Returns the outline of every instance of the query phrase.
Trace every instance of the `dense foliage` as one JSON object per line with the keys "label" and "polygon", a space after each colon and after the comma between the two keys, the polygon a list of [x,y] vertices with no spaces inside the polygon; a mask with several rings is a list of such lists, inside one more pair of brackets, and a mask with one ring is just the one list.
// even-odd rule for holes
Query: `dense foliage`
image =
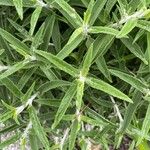
{"label": "dense foliage", "polygon": [[26,145],[30,146],[32,150],[44,149],[49,150],[57,149],[64,150],[73,150],[77,149],[86,150],[110,149],[114,148],[131,150],[135,148],[147,150],[150,137],[149,131],[150,127],[150,89],[149,91],[150,77],[150,11],[149,6],[150,0],[42,0],[0,0],[0,100],[0,136],[13,132],[12,136],[1,141],[0,145],[0,149],[5,148],[19,140],[20,145],[20,149],[26,149]]}

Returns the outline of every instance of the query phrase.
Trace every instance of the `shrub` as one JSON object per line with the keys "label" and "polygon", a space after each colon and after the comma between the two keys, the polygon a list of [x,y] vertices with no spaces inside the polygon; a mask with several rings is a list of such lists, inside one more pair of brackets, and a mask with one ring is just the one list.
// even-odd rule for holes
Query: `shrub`
{"label": "shrub", "polygon": [[21,149],[26,149],[26,145],[30,146],[32,150],[44,149],[48,150],[57,149],[66,150],[85,149],[111,149],[111,147],[122,149],[134,149],[134,147],[142,147],[146,150],[148,146],[147,142],[150,138],[149,132],[150,126],[150,108],[149,85],[150,79],[149,75],[150,69],[150,24],[149,20],[150,12],[149,5],[149,0],[94,0],[12,0],[0,0],[0,86],[0,122],[2,126],[0,132],[1,136],[13,132],[10,137],[0,142],[0,149],[7,147],[11,144],[19,141]]}

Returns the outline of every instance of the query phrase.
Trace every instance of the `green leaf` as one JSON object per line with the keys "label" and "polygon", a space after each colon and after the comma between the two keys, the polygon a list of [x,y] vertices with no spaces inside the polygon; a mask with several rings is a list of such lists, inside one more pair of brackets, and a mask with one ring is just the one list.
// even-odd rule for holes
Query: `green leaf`
{"label": "green leaf", "polygon": [[39,139],[45,148],[47,150],[49,150],[50,146],[50,145],[45,132],[43,127],[42,126],[36,113],[36,111],[32,106],[31,108],[30,106],[29,111],[30,118],[32,122],[32,126],[36,134],[36,137],[37,135]]}
{"label": "green leaf", "polygon": [[139,20],[136,26],[140,28],[149,32],[150,32],[150,27],[149,29],[150,23],[150,22],[145,20]]}
{"label": "green leaf", "polygon": [[4,78],[4,79],[0,81],[3,85],[5,85],[6,88],[9,89],[10,92],[15,96],[19,98],[23,96],[23,94],[15,84],[8,78]]}
{"label": "green leaf", "polygon": [[[83,22],[82,18],[79,16],[75,10],[76,9],[74,9],[71,7],[70,6],[68,3],[63,0],[59,1],[61,0],[55,0],[56,4],[54,5],[64,16],[65,17],[66,17],[68,21],[72,24],[73,27],[77,28],[82,26],[82,22]],[[60,6],[60,10],[59,8]]]}
{"label": "green leaf", "polygon": [[102,73],[108,80],[110,82],[112,82],[111,76],[108,68],[104,58],[103,56],[99,57],[98,58],[96,61],[96,64],[98,68]]}
{"label": "green leaf", "polygon": [[16,65],[11,66],[4,72],[0,74],[0,80],[1,80],[7,77],[21,69],[27,64],[27,60],[24,60],[24,61],[14,64]]}
{"label": "green leaf", "polygon": [[84,60],[83,65],[81,72],[81,75],[85,77],[86,77],[89,71],[90,67],[92,63],[92,60],[93,56],[92,58],[93,54],[93,44],[91,44],[87,52]]}
{"label": "green leaf", "polygon": [[37,22],[39,17],[42,10],[42,7],[41,6],[37,6],[31,17],[30,26],[30,31],[29,32],[31,36],[33,35]]}
{"label": "green leaf", "polygon": [[85,13],[84,14],[84,24],[87,25],[88,25],[89,21],[90,21],[93,9],[94,3],[95,3],[94,0],[90,0],[90,4],[89,2],[88,7]]}
{"label": "green leaf", "polygon": [[75,142],[76,140],[77,134],[80,128],[80,125],[77,119],[75,119],[72,124],[71,127],[71,131],[69,139],[69,150],[73,150],[75,146]]}
{"label": "green leaf", "polygon": [[76,92],[76,84],[72,84],[74,85],[71,85],[69,89],[67,90],[65,95],[62,100],[57,112],[55,116],[55,118],[54,122],[52,126],[52,129],[54,129],[59,123],[64,115],[66,111],[69,106],[70,103],[74,96]]}
{"label": "green leaf", "polygon": [[4,49],[0,49],[0,55],[1,55],[6,51]]}
{"label": "green leaf", "polygon": [[32,41],[31,49],[34,51],[35,50],[40,46],[38,45],[41,45],[43,41],[43,34],[45,26],[45,24],[43,23],[35,35]]}
{"label": "green leaf", "polygon": [[44,73],[49,80],[57,80],[58,78],[56,74],[55,72],[54,74],[54,72],[51,67],[52,66],[42,65],[41,64],[40,68]]}
{"label": "green leaf", "polygon": [[69,64],[64,61],[59,59],[58,57],[53,55],[53,54],[38,50],[37,52],[36,50],[36,53],[42,56],[48,60],[48,62],[54,64],[55,66],[61,70],[62,70],[67,73],[71,75],[72,76],[76,77],[78,74],[78,70],[77,69],[73,67]]}
{"label": "green leaf", "polygon": [[50,15],[46,18],[45,23],[44,35],[43,42],[40,48],[41,48],[41,49],[46,51],[48,48],[51,36],[52,36],[52,33],[54,29],[52,29],[56,27],[54,26],[55,20],[55,15]]}
{"label": "green leaf", "polygon": [[8,147],[9,145],[14,143],[20,139],[21,135],[21,134],[18,133],[8,139],[4,141],[1,143],[0,144],[0,149],[2,149]]}
{"label": "green leaf", "polygon": [[93,44],[93,59],[94,61],[99,57],[104,55],[107,51],[111,45],[114,39],[114,36],[110,35],[105,35],[102,37],[101,35],[97,37]]}
{"label": "green leaf", "polygon": [[23,19],[23,5],[22,0],[13,0],[14,5],[21,20]]}
{"label": "green leaf", "polygon": [[[104,125],[103,121],[92,119],[87,116],[85,116],[81,115],[81,120],[91,125],[96,126],[104,126]],[[105,125],[106,125],[106,124],[105,123]]]}
{"label": "green leaf", "polygon": [[55,46],[56,52],[59,52],[61,49],[61,36],[59,24],[58,20],[55,20],[55,23],[53,29],[52,38],[54,46]]}
{"label": "green leaf", "polygon": [[96,34],[101,33],[105,34],[116,35],[114,36],[118,35],[119,31],[115,29],[108,27],[104,27],[106,26],[102,27],[104,26],[93,26],[89,28],[89,33]]}
{"label": "green leaf", "polygon": [[98,90],[100,90],[108,94],[118,98],[122,100],[124,100],[128,102],[132,103],[132,100],[126,95],[114,87],[103,81],[99,79],[95,79],[95,78],[90,77],[86,79],[86,82],[89,86]]}
{"label": "green leaf", "polygon": [[[36,2],[33,0],[34,1],[28,0],[24,1],[23,2],[23,6],[26,7],[33,7],[34,6]],[[9,6],[14,6],[13,1],[11,0],[1,0],[0,3],[0,5]]]}
{"label": "green leaf", "polygon": [[4,29],[0,28],[0,35],[6,40],[13,45],[19,49],[21,49],[21,50],[25,52],[23,53],[29,54],[30,50],[26,45],[12,35],[6,31]]}
{"label": "green leaf", "polygon": [[25,104],[28,100],[30,98],[35,86],[35,82],[33,82],[33,83],[29,89],[27,91],[21,99],[22,103],[24,103]]}
{"label": "green leaf", "polygon": [[14,21],[12,19],[8,18],[8,20],[15,29],[21,33],[21,35],[28,39],[32,39],[31,38],[27,30],[22,26],[18,24]]}
{"label": "green leaf", "polygon": [[0,115],[0,123],[3,123],[9,119],[13,117],[13,111],[11,110],[9,111],[4,113]]}
{"label": "green leaf", "polygon": [[87,7],[88,7],[88,5],[90,1],[91,0],[81,0],[83,4]]}
{"label": "green leaf", "polygon": [[19,80],[17,85],[20,90],[23,89],[23,88],[29,80],[34,73],[37,69],[36,66],[35,68],[31,68],[31,69],[25,71],[25,73],[21,76],[20,80]]}
{"label": "green leaf", "polygon": [[133,44],[141,37],[144,35],[145,31],[146,30],[140,29],[137,33],[134,39]]}
{"label": "green leaf", "polygon": [[142,136],[139,136],[137,141],[137,145],[141,144],[143,139],[144,139],[144,138],[148,133],[150,129],[150,118],[149,120],[150,112],[150,104],[149,104],[147,109],[146,114],[144,118],[144,120],[142,126],[141,133],[142,131]]}
{"label": "green leaf", "polygon": [[107,0],[103,0],[99,1],[100,0],[96,1],[92,10],[93,10],[92,13],[90,21],[90,23],[88,24],[93,25],[95,21],[100,14],[102,10],[103,9],[105,4],[106,4]]}
{"label": "green leaf", "polygon": [[107,1],[105,9],[107,14],[111,14],[110,13],[114,5],[116,4],[117,0],[112,0],[114,1],[110,0],[108,1]]}
{"label": "green leaf", "polygon": [[75,30],[69,39],[69,40],[65,46],[63,48],[57,55],[60,59],[63,59],[67,57],[68,55],[69,57],[69,55],[81,42],[84,38],[84,37],[82,33],[82,28],[79,28]]}
{"label": "green leaf", "polygon": [[109,70],[113,76],[114,74],[115,76],[120,78],[122,80],[126,82],[132,86],[133,87],[142,92],[145,92],[148,87],[148,85],[147,85],[136,77],[130,75],[121,71],[116,70],[112,69],[109,69]]}
{"label": "green leaf", "polygon": [[128,21],[127,21],[124,26],[123,26],[121,30],[117,35],[116,37],[119,38],[123,38],[124,37],[134,29],[137,23],[137,20],[133,19],[132,19]]}
{"label": "green leaf", "polygon": [[38,90],[41,94],[42,95],[46,92],[52,89],[60,87],[67,86],[71,85],[71,82],[66,81],[62,80],[52,80],[54,81],[49,81],[41,85],[38,89]]}
{"label": "green leaf", "polygon": [[133,105],[131,102],[126,109],[123,122],[122,121],[121,126],[119,130],[118,131],[119,135],[121,133],[122,134],[127,130],[130,124],[132,119],[133,119],[133,116],[136,110],[142,99],[142,93],[138,91],[135,91],[132,99],[133,101]]}
{"label": "green leaf", "polygon": [[127,39],[124,38],[120,40],[123,42],[123,43],[131,52],[132,53],[137,57],[143,61],[146,65],[148,64],[147,60],[146,60],[144,55],[140,47],[137,43],[132,44],[133,39],[130,37]]}
{"label": "green leaf", "polygon": [[77,80],[77,92],[76,105],[78,111],[80,111],[82,102],[82,98],[84,93],[84,82],[83,82],[79,80],[81,79]]}
{"label": "green leaf", "polygon": [[2,100],[2,104],[8,109],[10,110],[14,110],[15,108],[12,106],[8,104]]}
{"label": "green leaf", "polygon": [[150,71],[150,33],[148,31],[147,36],[147,55],[149,68]]}
{"label": "green leaf", "polygon": [[29,140],[31,148],[31,150],[39,150],[39,141],[37,137],[36,138],[36,134],[34,130],[32,129],[31,128],[29,136]]}
{"label": "green leaf", "polygon": [[100,124],[106,125],[107,124],[115,126],[116,125],[104,117],[100,114],[88,107],[86,107],[85,111],[88,115],[90,117],[94,119],[99,121],[100,122],[102,123]]}

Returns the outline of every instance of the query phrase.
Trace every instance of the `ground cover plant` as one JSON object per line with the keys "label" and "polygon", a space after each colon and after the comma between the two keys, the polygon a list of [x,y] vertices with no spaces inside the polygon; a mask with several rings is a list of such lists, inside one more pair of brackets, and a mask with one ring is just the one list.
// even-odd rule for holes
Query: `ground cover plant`
{"label": "ground cover plant", "polygon": [[8,149],[9,145],[18,142],[21,150],[28,148],[34,150],[44,149],[49,150],[59,149],[64,150],[102,150],[117,149],[134,150],[132,149],[146,150],[150,149],[149,143],[150,139],[149,128],[150,130],[150,92],[149,88],[150,78],[150,11],[149,6],[150,0],[42,0],[0,0],[0,127],[0,137],[9,133],[16,133],[0,141],[0,149]]}

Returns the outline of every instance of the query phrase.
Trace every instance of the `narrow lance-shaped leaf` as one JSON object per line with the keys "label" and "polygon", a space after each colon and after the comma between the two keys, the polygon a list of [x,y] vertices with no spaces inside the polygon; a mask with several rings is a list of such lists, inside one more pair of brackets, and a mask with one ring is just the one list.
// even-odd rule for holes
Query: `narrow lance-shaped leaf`
{"label": "narrow lance-shaped leaf", "polygon": [[49,150],[50,146],[49,142],[46,136],[46,134],[43,127],[42,127],[38,117],[36,113],[36,110],[32,107],[29,108],[29,113],[31,121],[33,125],[34,126],[32,126],[35,132],[39,139],[42,143],[46,150]]}
{"label": "narrow lance-shaped leaf", "polygon": [[92,108],[86,107],[85,111],[88,115],[90,117],[99,121],[99,122],[103,122],[100,124],[106,125],[107,124],[115,126],[115,124],[110,121],[98,113],[94,110],[90,109]]}
{"label": "narrow lance-shaped leaf", "polygon": [[148,87],[148,85],[144,84],[145,83],[135,77],[132,76],[121,71],[110,69],[109,70],[111,73],[112,74],[118,77],[122,80],[126,82],[138,90],[142,92],[145,92]]}
{"label": "narrow lance-shaped leaf", "polygon": [[[36,1],[27,0],[25,1],[23,0],[23,6],[26,7],[33,7],[36,3]],[[11,0],[1,0],[0,3],[0,5],[9,6],[14,6],[13,1]]]}
{"label": "narrow lance-shaped leaf", "polygon": [[85,77],[86,77],[88,73],[92,62],[93,54],[93,44],[91,44],[87,52],[84,60],[83,65],[81,72],[81,75]]}
{"label": "narrow lance-shaped leaf", "polygon": [[53,129],[58,125],[65,113],[70,104],[70,103],[74,96],[76,92],[76,84],[72,84],[68,90],[67,91],[61,102],[61,103],[56,114],[54,122],[52,126]]}
{"label": "narrow lance-shaped leaf", "polygon": [[12,106],[8,104],[4,101],[2,99],[2,103],[7,109],[12,110],[16,109]]}
{"label": "narrow lance-shaped leaf", "polygon": [[97,34],[100,33],[106,34],[115,35],[115,36],[120,32],[117,30],[109,27],[101,26],[94,26],[90,27],[88,31],[89,31],[89,33]]}
{"label": "narrow lance-shaped leaf", "polygon": [[127,108],[125,112],[124,119],[119,130],[118,131],[119,135],[121,133],[122,134],[127,130],[130,124],[132,119],[133,119],[133,116],[137,108],[137,107],[140,103],[142,99],[142,93],[136,90],[134,93],[133,98],[132,99],[134,103],[132,104],[131,102],[127,107]]}
{"label": "narrow lance-shaped leaf", "polygon": [[34,130],[32,129],[30,129],[29,140],[31,148],[31,150],[39,150],[40,149],[38,143],[39,143],[39,139],[35,136],[36,134]]}
{"label": "narrow lance-shaped leaf", "polygon": [[12,19],[8,18],[8,20],[13,27],[18,31],[20,32],[22,36],[26,38],[31,39],[31,38],[27,30],[22,26],[18,24],[14,21]]}
{"label": "narrow lance-shaped leaf", "polygon": [[5,85],[6,88],[9,89],[10,92],[15,96],[19,98],[23,96],[23,94],[17,86],[8,78],[5,78],[0,81],[3,85]]}
{"label": "narrow lance-shaped leaf", "polygon": [[35,67],[36,68],[32,68],[26,71],[19,80],[17,85],[20,90],[23,89],[23,88],[29,80],[32,75],[33,75],[37,68]]}
{"label": "narrow lance-shaped leaf", "polygon": [[59,24],[58,20],[55,20],[54,26],[52,32],[52,40],[55,47],[57,54],[61,49],[61,36]]}
{"label": "narrow lance-shaped leaf", "polygon": [[88,7],[88,5],[90,1],[91,0],[81,0],[83,4],[87,7]]}
{"label": "narrow lance-shaped leaf", "polygon": [[48,16],[46,19],[45,24],[44,35],[43,42],[40,48],[41,48],[41,49],[46,51],[48,48],[50,40],[54,26],[55,20],[55,15],[50,15],[52,16]]}
{"label": "narrow lance-shaped leaf", "polygon": [[103,81],[99,79],[95,79],[95,78],[90,77],[86,79],[86,82],[89,86],[98,90],[100,90],[108,94],[118,98],[122,100],[128,101],[128,102],[132,103],[132,100],[126,95],[114,87]]}
{"label": "narrow lance-shaped leaf", "polygon": [[[73,26],[73,27],[77,28],[82,26],[82,22],[83,22],[82,18],[79,16],[75,10],[75,9],[72,8],[68,3],[63,0],[59,1],[61,0],[56,0],[54,1],[58,4],[56,5],[55,3],[54,6],[59,9],[60,12],[61,10],[61,12]],[[62,8],[60,9],[59,8],[60,6]],[[57,6],[58,5],[59,5],[59,7]]]}
{"label": "narrow lance-shaped leaf", "polygon": [[0,115],[0,123],[4,123],[6,121],[10,118],[12,118],[13,114],[13,111],[11,110],[9,111],[4,113]]}
{"label": "narrow lance-shaped leaf", "polygon": [[150,27],[149,29],[150,23],[150,22],[145,20],[138,20],[137,25],[135,25],[139,28],[147,31],[150,32]]}
{"label": "narrow lance-shaped leaf", "polygon": [[37,22],[42,9],[42,7],[41,6],[37,6],[37,7],[33,13],[31,17],[30,26],[30,32],[29,30],[30,35],[33,35]]}
{"label": "narrow lance-shaped leaf", "polygon": [[94,4],[95,3],[94,0],[90,0],[90,4],[89,2],[88,7],[85,13],[84,14],[84,24],[87,25],[88,25],[89,22],[91,17]]}
{"label": "narrow lance-shaped leaf", "polygon": [[144,138],[148,133],[150,129],[150,118],[149,120],[150,112],[150,105],[149,103],[146,113],[142,126],[141,133],[142,131],[142,136],[139,136],[137,141],[137,145],[139,145],[142,141]]}
{"label": "narrow lance-shaped leaf", "polygon": [[106,5],[105,10],[107,14],[111,14],[110,13],[114,5],[116,4],[117,0],[112,0],[114,1],[108,0],[110,1],[107,1]]}
{"label": "narrow lance-shaped leaf", "polygon": [[8,147],[9,145],[14,143],[20,139],[21,135],[22,134],[18,133],[14,135],[4,141],[0,143],[0,149],[2,149]]}
{"label": "narrow lance-shaped leaf", "polygon": [[82,121],[92,125],[95,126],[102,126],[106,125],[106,123],[100,120],[90,118],[87,116],[81,115],[81,119]]}
{"label": "narrow lance-shaped leaf", "polygon": [[107,35],[103,36],[103,39],[101,35],[97,37],[93,44],[93,61],[94,61],[99,57],[104,55],[107,51],[111,45],[114,39],[114,36],[110,35]]}
{"label": "narrow lance-shaped leaf", "polygon": [[80,111],[82,102],[82,98],[84,93],[84,81],[83,81],[80,79],[78,79],[77,82],[77,91],[76,104],[77,110]]}
{"label": "narrow lance-shaped leaf", "polygon": [[36,50],[43,41],[43,34],[45,26],[45,24],[43,23],[35,35],[32,41],[32,43],[31,47],[33,51]]}
{"label": "narrow lance-shaped leaf", "polygon": [[48,67],[47,65],[41,65],[40,68],[49,80],[56,80],[59,78],[57,76],[51,68],[51,66]]}
{"label": "narrow lance-shaped leaf", "polygon": [[69,150],[73,150],[75,146],[75,142],[77,135],[78,132],[80,128],[80,125],[77,119],[75,119],[72,124],[71,127],[71,131],[69,139]]}
{"label": "narrow lance-shaped leaf", "polygon": [[137,33],[133,41],[133,45],[139,38],[140,40],[140,36],[141,37],[144,35],[145,31],[146,30],[140,29]]}
{"label": "narrow lance-shaped leaf", "polygon": [[111,82],[112,82],[111,76],[108,68],[104,58],[102,55],[101,57],[100,57],[96,60],[96,64],[98,68],[107,79]]}
{"label": "narrow lance-shaped leaf", "polygon": [[149,71],[150,69],[150,33],[148,31],[147,36],[147,50],[148,56],[147,54],[148,59]]}
{"label": "narrow lance-shaped leaf", "polygon": [[125,16],[126,12],[127,0],[117,0],[118,4],[119,2],[119,7],[118,7],[121,17]]}
{"label": "narrow lance-shaped leaf", "polygon": [[120,32],[117,34],[117,38],[121,38],[126,36],[129,32],[131,32],[134,27],[136,26],[137,22],[138,21],[134,19],[130,19],[129,21],[125,23],[125,24],[122,28]]}
{"label": "narrow lance-shaped leaf", "polygon": [[132,37],[127,38],[129,39],[125,38],[127,39],[123,38],[121,40],[123,43],[131,52],[132,53],[137,57],[140,59],[147,65],[148,63],[141,49],[137,43],[132,44],[133,39],[132,38]]}
{"label": "narrow lance-shaped leaf", "polygon": [[77,69],[73,67],[69,64],[64,61],[59,59],[58,57],[53,55],[53,54],[38,50],[37,52],[36,50],[36,53],[42,56],[48,60],[49,62],[53,64],[61,70],[62,70],[67,73],[71,75],[72,76],[76,77],[78,74],[78,70]]}
{"label": "narrow lance-shaped leaf", "polygon": [[71,85],[71,82],[66,81],[62,80],[52,80],[54,81],[49,81],[41,85],[38,89],[38,90],[41,94],[42,96],[43,94],[44,93],[52,89],[60,87],[67,86]]}
{"label": "narrow lance-shaped leaf", "polygon": [[82,69],[80,73],[79,79],[77,81],[77,94],[76,105],[79,112],[81,107],[82,101],[82,99],[84,91],[84,85],[85,79],[89,71],[90,65],[91,67],[92,60],[93,48],[93,44],[91,44],[87,52],[84,60],[83,61],[83,65]]}
{"label": "narrow lance-shaped leaf", "polygon": [[4,72],[0,74],[0,80],[1,80],[7,77],[21,69],[26,65],[26,60],[21,62],[20,62],[12,66],[8,67],[8,69]]}
{"label": "narrow lance-shaped leaf", "polygon": [[0,35],[6,40],[13,45],[24,51],[26,54],[29,54],[30,50],[26,45],[26,44],[23,43],[12,35],[6,31],[4,29],[0,28]]}
{"label": "narrow lance-shaped leaf", "polygon": [[75,30],[71,36],[69,40],[65,46],[63,48],[57,55],[60,59],[63,59],[67,57],[68,55],[69,57],[69,55],[81,42],[84,38],[83,34],[82,33],[82,28],[79,28]]}
{"label": "narrow lance-shaped leaf", "polygon": [[94,5],[94,7],[93,7],[90,21],[89,25],[93,25],[100,13],[104,7],[105,3],[106,5],[107,0],[100,0],[102,1],[98,0],[97,0]]}
{"label": "narrow lance-shaped leaf", "polygon": [[21,20],[23,19],[23,5],[22,0],[13,0],[14,5]]}
{"label": "narrow lance-shaped leaf", "polygon": [[4,49],[0,49],[0,55],[2,55],[3,54],[5,50]]}
{"label": "narrow lance-shaped leaf", "polygon": [[33,82],[33,84],[31,86],[24,95],[21,99],[22,103],[26,103],[29,98],[30,98],[33,91],[34,90],[35,82]]}

